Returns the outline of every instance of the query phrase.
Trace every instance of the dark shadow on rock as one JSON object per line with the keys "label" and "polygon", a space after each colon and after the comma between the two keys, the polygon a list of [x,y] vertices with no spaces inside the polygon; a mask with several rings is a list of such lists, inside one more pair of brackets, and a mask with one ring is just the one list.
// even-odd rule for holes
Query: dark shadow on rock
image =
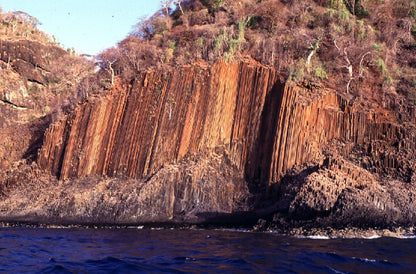
{"label": "dark shadow on rock", "polygon": [[31,137],[27,136],[30,138],[29,145],[28,149],[24,152],[23,158],[31,161],[35,161],[37,160],[38,150],[42,147],[44,134],[47,129],[52,122],[52,114],[50,114],[33,121],[30,127]]}
{"label": "dark shadow on rock", "polygon": [[249,160],[245,168],[245,173],[246,179],[249,183],[250,192],[254,193],[265,192],[270,178],[270,171],[274,148],[275,138],[276,135],[280,110],[284,93],[284,83],[276,82],[266,96],[265,103],[261,116],[261,123],[259,128],[259,132],[252,150],[249,154]]}
{"label": "dark shadow on rock", "polygon": [[[305,183],[305,178],[319,170],[323,166],[319,165],[315,165],[306,167],[298,172],[290,172],[283,177],[278,183],[272,185],[269,192],[268,199],[275,202],[275,210],[274,214],[279,214],[283,217],[289,220],[302,222],[306,221],[315,220],[318,218],[325,218],[330,215],[331,211],[318,211],[306,206],[307,205],[296,207],[295,211],[290,212],[290,206],[294,200],[297,194],[297,192]],[[269,214],[270,217],[273,214]],[[326,162],[324,161],[324,166]]]}

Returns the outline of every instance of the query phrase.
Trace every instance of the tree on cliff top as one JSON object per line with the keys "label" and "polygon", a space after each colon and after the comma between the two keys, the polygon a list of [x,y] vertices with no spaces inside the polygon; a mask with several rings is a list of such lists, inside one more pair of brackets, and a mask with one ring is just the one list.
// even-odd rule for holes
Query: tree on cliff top
{"label": "tree on cliff top", "polygon": [[0,9],[0,34],[9,37],[7,38],[19,37],[19,38],[23,37],[28,38],[31,40],[36,40],[43,43],[51,42],[49,36],[37,29],[37,26],[41,24],[39,20],[36,17],[32,16],[25,12],[21,11],[17,11],[2,13]]}
{"label": "tree on cliff top", "polygon": [[113,85],[116,72],[114,66],[114,65],[121,57],[121,53],[119,49],[120,48],[112,47],[99,54],[97,57],[99,65],[101,68],[106,70],[110,72],[111,78],[111,85]]}
{"label": "tree on cliff top", "polygon": [[21,11],[13,11],[15,12],[11,12],[6,15],[6,19],[13,20],[20,20],[21,22],[24,21],[30,24],[34,27],[36,27],[41,24],[39,20],[36,17],[32,16],[25,12]]}
{"label": "tree on cliff top", "polygon": [[[299,82],[310,81],[326,81],[335,88],[340,86],[344,92],[359,93],[366,80],[371,80],[374,86],[385,88],[393,88],[398,83],[409,83],[408,75],[415,74],[414,68],[400,56],[408,55],[406,48],[414,48],[416,33],[416,1],[400,0],[383,1],[375,0],[306,0],[302,1],[286,0],[242,0],[238,1],[226,0],[161,0],[161,9],[151,17],[138,22],[131,33],[135,38],[130,37],[118,44],[122,54],[123,64],[130,64],[133,71],[151,66],[160,66],[163,62],[175,65],[192,64],[200,60],[212,63],[220,59],[235,61],[248,56],[265,65],[274,67],[280,71],[285,72],[288,79]],[[106,70],[111,71],[107,61]],[[394,70],[401,73],[387,73]]]}
{"label": "tree on cliff top", "polygon": [[162,7],[165,11],[166,15],[166,17],[169,17],[170,12],[170,8],[171,6],[174,2],[174,0],[161,0],[160,3]]}

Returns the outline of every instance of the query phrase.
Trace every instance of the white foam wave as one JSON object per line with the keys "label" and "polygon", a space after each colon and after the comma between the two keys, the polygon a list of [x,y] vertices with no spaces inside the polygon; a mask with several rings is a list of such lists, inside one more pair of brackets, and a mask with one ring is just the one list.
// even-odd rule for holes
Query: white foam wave
{"label": "white foam wave", "polygon": [[250,229],[233,228],[217,228],[213,230],[219,231],[234,232],[240,232],[249,233],[254,231]]}
{"label": "white foam wave", "polygon": [[309,236],[306,237],[312,239],[324,240],[331,239],[329,236],[324,235],[311,235]]}
{"label": "white foam wave", "polygon": [[144,228],[144,226],[142,225],[138,226],[128,226],[127,229],[139,229],[140,230]]}
{"label": "white foam wave", "polygon": [[302,238],[300,239],[304,238],[308,239],[321,240],[328,240],[332,238],[326,235],[309,235],[305,236],[303,235],[299,235],[294,237],[298,238]]}
{"label": "white foam wave", "polygon": [[366,239],[376,239],[381,238],[381,236],[377,234],[373,234],[375,235],[368,236],[364,236],[361,238]]}
{"label": "white foam wave", "polygon": [[369,262],[373,263],[377,262],[375,259],[361,258],[352,257],[352,259],[357,260],[364,262]]}
{"label": "white foam wave", "polygon": [[416,239],[416,235],[413,235],[406,234],[402,235],[399,235],[393,238],[406,239]]}

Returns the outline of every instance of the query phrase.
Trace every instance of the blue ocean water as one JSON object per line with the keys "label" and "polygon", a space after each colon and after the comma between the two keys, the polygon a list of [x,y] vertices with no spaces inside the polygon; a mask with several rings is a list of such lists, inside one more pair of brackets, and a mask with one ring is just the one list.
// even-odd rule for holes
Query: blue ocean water
{"label": "blue ocean water", "polygon": [[28,272],[43,273],[154,273],[158,272],[179,273],[273,273],[277,272],[288,273],[357,273],[378,272],[397,273],[416,272],[416,239],[379,238],[375,239],[317,239],[290,237],[272,233],[261,233],[218,230],[178,230],[164,229],[160,230],[140,229],[76,229],[0,228],[0,271],[16,273]]}

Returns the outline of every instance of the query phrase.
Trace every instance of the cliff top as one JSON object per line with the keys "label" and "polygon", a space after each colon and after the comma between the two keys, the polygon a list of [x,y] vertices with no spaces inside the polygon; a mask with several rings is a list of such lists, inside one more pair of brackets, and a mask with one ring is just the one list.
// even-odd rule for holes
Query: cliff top
{"label": "cliff top", "polygon": [[162,9],[149,18],[138,22],[129,36],[118,44],[117,48],[111,48],[100,54],[99,58],[105,69],[111,61],[117,75],[121,74],[123,78],[130,79],[136,71],[156,66],[193,64],[202,60],[209,63],[222,59],[229,61],[239,61],[248,56],[260,63],[283,72],[287,80],[295,82],[311,82],[324,81],[326,85],[335,88],[340,92],[362,97],[381,105],[386,96],[394,96],[398,93],[414,105],[416,101],[416,83],[413,78],[416,73],[416,40],[416,2],[405,0],[305,0],[301,1],[283,0],[244,0],[240,1],[222,0],[185,0],[181,1],[161,1]]}
{"label": "cliff top", "polygon": [[11,12],[3,13],[0,6],[0,39],[5,40],[27,40],[36,41],[45,44],[52,42],[49,36],[36,27],[41,23],[37,18],[30,15],[25,12],[21,11],[15,11]]}
{"label": "cliff top", "polygon": [[41,142],[44,131],[50,122],[60,117],[62,113],[85,98],[92,86],[90,78],[94,77],[93,63],[77,55],[72,51],[64,49],[46,34],[36,28],[40,21],[24,12],[19,11],[15,12],[2,13],[0,8],[0,136],[4,142],[0,146],[0,169],[17,159],[34,157],[34,153]]}

